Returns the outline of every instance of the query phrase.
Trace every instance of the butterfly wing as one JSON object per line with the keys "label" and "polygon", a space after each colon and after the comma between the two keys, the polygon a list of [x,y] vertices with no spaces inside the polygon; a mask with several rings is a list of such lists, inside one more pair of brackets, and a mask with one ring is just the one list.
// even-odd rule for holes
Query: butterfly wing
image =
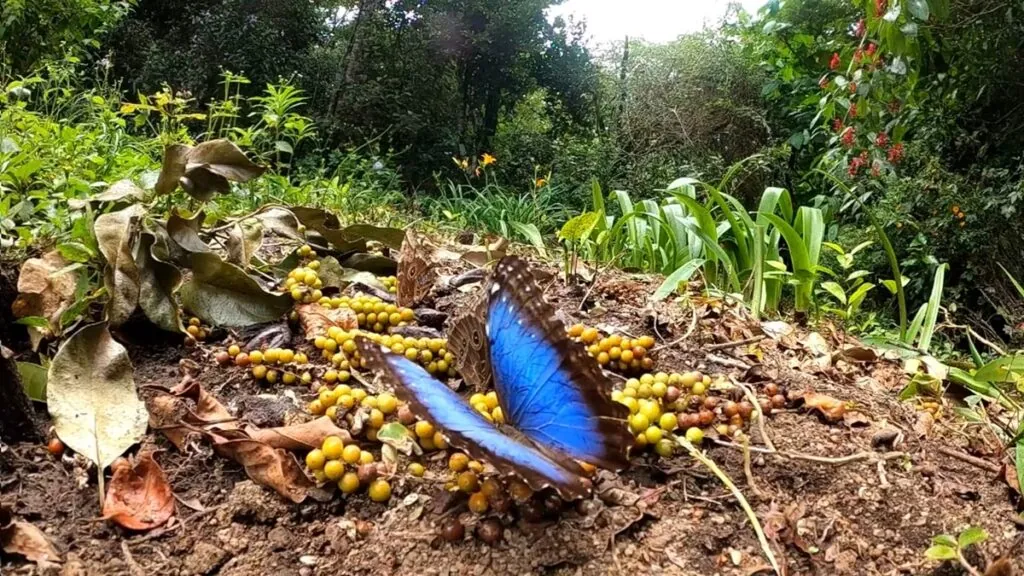
{"label": "butterfly wing", "polygon": [[481,391],[488,388],[492,377],[485,321],[487,305],[486,293],[481,296],[453,321],[448,333],[448,347],[455,357],[455,367],[464,379],[476,389]]}
{"label": "butterfly wing", "polygon": [[538,445],[553,449],[578,460],[615,470],[625,468],[628,463],[628,450],[634,441],[625,424],[629,408],[611,400],[611,383],[601,370],[595,359],[588,356],[582,347],[568,338],[563,323],[555,316],[554,309],[544,301],[542,294],[525,262],[515,257],[505,257],[497,265],[489,292],[488,315],[486,328],[495,387],[506,421]]}
{"label": "butterfly wing", "polygon": [[415,307],[428,297],[437,277],[436,266],[425,257],[423,252],[429,249],[413,230],[407,230],[399,255],[397,276],[398,280],[398,287],[396,297],[398,305],[405,307]]}
{"label": "butterfly wing", "polygon": [[402,356],[385,352],[378,346],[365,338],[358,338],[357,342],[361,356],[366,359],[370,368],[384,376],[387,382],[391,384],[399,398],[408,403],[415,414],[431,422],[440,429],[450,444],[467,452],[475,458],[488,462],[504,475],[515,475],[522,478],[532,489],[554,488],[564,499],[573,499],[590,495],[590,482],[581,476],[579,467],[572,461],[560,461],[556,455],[546,455],[529,444],[506,435],[484,419],[457,394],[418,365]]}

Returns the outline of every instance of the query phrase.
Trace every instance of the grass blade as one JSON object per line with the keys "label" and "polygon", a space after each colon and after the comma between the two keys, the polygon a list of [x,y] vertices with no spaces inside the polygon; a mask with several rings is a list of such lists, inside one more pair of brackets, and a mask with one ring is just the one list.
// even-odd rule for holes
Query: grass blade
{"label": "grass blade", "polygon": [[668,276],[665,280],[655,291],[651,297],[653,301],[659,301],[664,299],[677,290],[680,283],[689,281],[693,274],[703,266],[705,261],[702,259],[694,259],[685,263]]}
{"label": "grass blade", "polygon": [[926,306],[926,310],[918,347],[918,349],[924,353],[928,352],[935,329],[941,300],[944,281],[944,274],[947,264],[943,263],[938,266],[935,272],[933,283],[932,291]]}

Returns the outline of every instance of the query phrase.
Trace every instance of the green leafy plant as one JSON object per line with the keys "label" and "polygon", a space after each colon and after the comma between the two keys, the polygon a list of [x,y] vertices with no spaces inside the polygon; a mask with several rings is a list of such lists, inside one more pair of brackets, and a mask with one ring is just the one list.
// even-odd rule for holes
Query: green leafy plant
{"label": "green leafy plant", "polygon": [[838,316],[844,320],[851,320],[857,315],[866,296],[874,289],[876,285],[866,280],[870,273],[863,269],[854,270],[854,260],[858,252],[870,246],[873,242],[867,241],[856,246],[847,252],[837,244],[824,241],[823,246],[834,252],[838,270],[834,271],[824,266],[819,269],[836,280],[822,282],[820,286],[823,292],[829,295],[837,302],[837,306],[822,306],[824,311]]}
{"label": "green leafy plant", "polygon": [[969,573],[976,576],[980,576],[980,572],[966,560],[964,553],[970,547],[984,542],[989,535],[979,526],[970,526],[962,531],[955,537],[948,534],[943,534],[936,536],[932,539],[932,545],[925,552],[925,558],[936,561],[956,561]]}

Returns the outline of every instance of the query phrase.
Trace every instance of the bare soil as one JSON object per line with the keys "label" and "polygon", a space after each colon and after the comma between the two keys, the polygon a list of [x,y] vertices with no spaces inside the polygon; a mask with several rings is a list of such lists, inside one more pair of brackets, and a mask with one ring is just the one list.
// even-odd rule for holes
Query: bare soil
{"label": "bare soil", "polygon": [[[361,496],[291,504],[249,480],[242,469],[199,442],[181,454],[159,432],[151,431],[145,441],[164,449],[157,456],[177,496],[177,513],[168,526],[148,533],[131,533],[99,519],[95,472],[86,473],[80,459],[51,457],[41,445],[14,445],[0,461],[0,500],[14,515],[41,528],[66,557],[60,574],[247,574],[624,574],[749,575],[768,567],[749,521],[731,494],[710,471],[683,453],[665,460],[642,454],[628,472],[597,485],[604,498],[564,506],[553,520],[534,524],[506,515],[503,542],[490,546],[472,536],[474,521],[462,501],[445,491],[444,454],[437,454],[423,480],[400,474],[393,479],[394,496],[387,506]],[[658,371],[693,371],[728,375],[759,390],[772,381],[793,393],[809,390],[852,402],[856,413],[835,424],[793,405],[768,417],[765,428],[778,453],[767,453],[761,431],[754,426],[749,479],[741,449],[706,440],[707,452],[748,498],[787,574],[856,575],[966,575],[960,567],[927,561],[923,554],[934,534],[955,533],[971,524],[984,526],[990,538],[967,557],[979,570],[1005,556],[1024,574],[1024,524],[1014,509],[1020,500],[999,471],[1001,456],[979,429],[955,420],[947,398],[933,424],[917,402],[900,402],[895,395],[906,381],[898,365],[884,360],[865,362],[814,358],[818,340],[801,327],[795,335],[735,346],[726,345],[760,335],[760,327],[730,305],[691,294],[690,303],[645,304],[659,278],[603,272],[592,289],[551,281],[546,292],[568,321],[611,327],[635,335],[657,332],[663,347],[654,354]],[[126,330],[122,337],[131,352],[141,392],[174,386],[188,369],[238,417],[266,425],[299,419],[311,391],[298,387],[260,387],[237,368],[220,368],[209,358],[215,342],[188,349],[175,341],[147,342],[144,334]],[[435,527],[440,517],[455,514],[468,521],[465,541],[449,544],[438,537]],[[838,330],[822,325],[816,333],[832,352],[851,345]],[[3,574],[35,574],[40,569],[14,556],[2,557]],[[451,312],[467,296],[458,290],[439,299],[438,309]]]}

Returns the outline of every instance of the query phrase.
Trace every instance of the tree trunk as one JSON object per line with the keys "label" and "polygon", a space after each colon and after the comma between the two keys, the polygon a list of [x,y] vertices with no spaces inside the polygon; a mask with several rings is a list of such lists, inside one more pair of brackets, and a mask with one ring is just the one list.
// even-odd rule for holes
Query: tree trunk
{"label": "tree trunk", "polygon": [[22,386],[16,365],[13,359],[13,354],[0,343],[0,440],[6,443],[10,443],[22,441],[40,441],[42,436],[33,418],[33,407]]}

